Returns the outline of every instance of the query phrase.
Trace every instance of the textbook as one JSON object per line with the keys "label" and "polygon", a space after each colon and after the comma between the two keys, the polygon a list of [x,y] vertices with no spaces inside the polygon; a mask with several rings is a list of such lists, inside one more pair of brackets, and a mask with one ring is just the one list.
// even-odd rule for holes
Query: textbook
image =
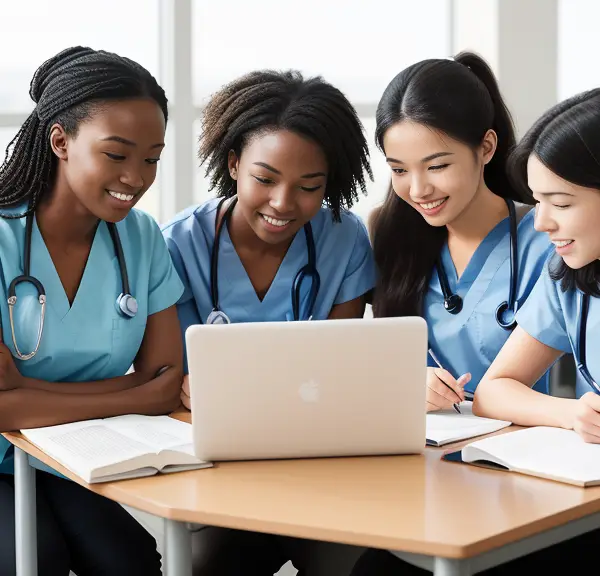
{"label": "textbook", "polygon": [[25,437],[52,458],[88,483],[95,483],[149,476],[159,473],[168,473],[210,467],[211,463],[201,461],[194,455],[191,425],[166,416],[125,415],[116,417],[71,423],[48,427],[20,430]]}
{"label": "textbook", "polygon": [[472,402],[464,401],[459,404],[461,415],[453,410],[447,410],[431,412],[426,415],[426,444],[432,446],[439,446],[491,433],[510,426],[511,422],[480,417],[474,415],[472,411]]}
{"label": "textbook", "polygon": [[[541,427],[533,427],[475,441],[465,446],[460,453],[463,462],[486,467],[490,467],[548,479],[584,487],[600,485],[600,444],[586,443],[576,432],[559,428]],[[447,455],[449,460],[455,460],[458,453]]]}

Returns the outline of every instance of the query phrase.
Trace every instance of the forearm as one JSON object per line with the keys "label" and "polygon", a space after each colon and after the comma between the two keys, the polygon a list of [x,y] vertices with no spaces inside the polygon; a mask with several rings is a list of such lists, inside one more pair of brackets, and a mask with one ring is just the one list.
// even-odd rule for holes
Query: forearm
{"label": "forearm", "polygon": [[138,372],[133,372],[123,376],[108,379],[88,382],[51,382],[30,378],[23,378],[21,385],[21,389],[47,391],[57,394],[101,394],[114,393],[128,390],[141,385],[149,381],[153,376],[146,373]]}
{"label": "forearm", "polygon": [[482,380],[476,390],[474,399],[473,410],[476,415],[510,421],[517,425],[530,426],[548,426],[572,429],[576,410],[576,400],[559,398],[538,392],[515,380],[503,378],[488,380]]}
{"label": "forearm", "polygon": [[180,370],[168,370],[166,373],[148,382],[129,389],[107,393],[56,393],[50,390],[21,388],[0,392],[0,431],[6,431],[56,425],[70,422],[115,416],[133,413],[151,415],[167,414],[176,408],[179,403],[179,394],[182,378]]}

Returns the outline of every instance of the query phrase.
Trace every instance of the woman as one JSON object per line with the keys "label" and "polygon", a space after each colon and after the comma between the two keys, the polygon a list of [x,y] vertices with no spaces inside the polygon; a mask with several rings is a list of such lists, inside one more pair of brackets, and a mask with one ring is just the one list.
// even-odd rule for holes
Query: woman
{"label": "woman", "polygon": [[[186,288],[177,308],[183,333],[191,325],[200,323],[253,322],[363,317],[366,296],[375,283],[374,266],[367,231],[359,218],[348,211],[365,185],[365,173],[370,174],[367,145],[356,113],[341,92],[319,78],[304,79],[298,72],[261,71],[238,78],[212,97],[204,114],[199,154],[218,197],[177,216],[163,231],[175,265]],[[291,558],[301,573],[316,574],[325,567],[316,568],[314,550],[318,545],[327,549],[330,562],[343,547],[219,529],[206,529],[198,534],[206,549],[196,567],[196,574],[272,574]],[[183,404],[189,406],[189,389],[186,376],[182,394]]]}
{"label": "woman", "polygon": [[[10,145],[5,162],[0,169],[0,311],[3,342],[0,346],[0,430],[7,431],[131,413],[164,414],[178,407],[182,373],[182,346],[175,305],[183,290],[159,230],[150,217],[132,209],[154,181],[163,144],[167,115],[167,99],[157,82],[141,65],[114,54],[75,46],[44,62],[32,78],[30,94],[36,105]],[[38,566],[40,575],[67,576],[71,570],[79,576],[106,575],[161,575],[161,563],[154,539],[119,505],[37,465]],[[1,513],[0,574],[15,574],[13,452],[5,438],[0,439],[0,509]],[[135,371],[124,376],[133,363]]]}

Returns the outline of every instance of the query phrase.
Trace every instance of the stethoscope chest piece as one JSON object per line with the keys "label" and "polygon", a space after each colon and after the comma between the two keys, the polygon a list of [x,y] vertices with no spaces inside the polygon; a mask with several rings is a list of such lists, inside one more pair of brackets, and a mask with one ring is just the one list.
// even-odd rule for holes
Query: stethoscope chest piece
{"label": "stethoscope chest piece", "polygon": [[206,322],[207,325],[230,324],[230,320],[228,316],[221,310],[217,309],[213,309],[208,316]]}
{"label": "stethoscope chest piece", "polygon": [[463,301],[461,297],[457,294],[453,294],[448,297],[444,299],[444,307],[446,311],[454,315],[458,314],[462,311],[463,305]]}
{"label": "stethoscope chest piece", "polygon": [[135,317],[138,311],[138,304],[136,298],[130,294],[126,293],[126,294],[121,293],[118,297],[116,302],[117,310],[121,312],[125,316],[131,318]]}
{"label": "stethoscope chest piece", "polygon": [[496,310],[496,321],[500,327],[506,330],[513,330],[517,324],[516,320],[516,316],[518,307],[518,302],[516,301],[513,309],[510,309],[507,301],[505,301],[499,305]]}

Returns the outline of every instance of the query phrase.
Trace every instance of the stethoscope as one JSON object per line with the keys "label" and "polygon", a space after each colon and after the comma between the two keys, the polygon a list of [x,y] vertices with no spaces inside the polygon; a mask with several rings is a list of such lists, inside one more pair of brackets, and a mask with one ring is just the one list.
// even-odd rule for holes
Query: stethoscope
{"label": "stethoscope", "polygon": [[581,293],[579,301],[578,328],[578,340],[575,352],[575,359],[577,367],[581,375],[590,387],[598,394],[600,394],[600,387],[591,375],[586,366],[586,335],[587,319],[589,308],[590,295]]}
{"label": "stethoscope", "polygon": [[[311,320],[320,284],[320,276],[316,267],[316,253],[311,224],[309,222],[304,225],[308,255],[308,263],[298,271],[293,281],[291,294],[292,302],[293,319],[296,321],[300,320],[300,310],[301,288],[304,281],[310,279],[311,283],[308,299],[306,319]],[[238,198],[234,197],[223,216],[220,224],[218,219],[221,208],[226,198],[222,199],[217,206],[215,237],[211,253],[211,276],[210,280],[211,290],[212,310],[206,319],[206,324],[228,324],[232,322],[225,312],[220,309],[218,287],[218,260],[221,231],[224,225],[228,223]]]}
{"label": "stethoscope", "polygon": [[[12,339],[16,355],[21,360],[28,360],[34,357],[40,347],[44,326],[46,302],[47,300],[44,286],[39,280],[30,274],[32,233],[34,217],[34,213],[30,212],[26,218],[26,224],[23,261],[24,273],[13,279],[9,286],[7,298]],[[16,339],[14,320],[14,308],[17,302],[16,289],[19,284],[27,282],[33,284],[37,290],[40,307],[40,321],[35,349],[29,353],[25,354],[20,351]],[[138,307],[136,299],[131,295],[125,259],[118,231],[114,223],[106,223],[114,246],[122,280],[122,292],[116,300],[116,306],[121,315],[127,318],[133,318],[137,313]],[[0,318],[0,330],[2,329]]]}
{"label": "stethoscope", "polygon": [[[512,330],[516,325],[516,315],[518,308],[518,302],[516,298],[518,275],[518,250],[517,221],[516,212],[514,204],[511,200],[505,199],[509,211],[510,231],[510,274],[509,295],[508,300],[501,303],[496,310],[496,320],[499,326],[506,330]],[[444,308],[451,314],[455,315],[461,312],[463,305],[463,299],[458,295],[451,292],[446,272],[440,258],[436,265],[438,276],[444,299]],[[512,311],[511,317],[510,321],[505,321],[504,316],[508,309]]]}

